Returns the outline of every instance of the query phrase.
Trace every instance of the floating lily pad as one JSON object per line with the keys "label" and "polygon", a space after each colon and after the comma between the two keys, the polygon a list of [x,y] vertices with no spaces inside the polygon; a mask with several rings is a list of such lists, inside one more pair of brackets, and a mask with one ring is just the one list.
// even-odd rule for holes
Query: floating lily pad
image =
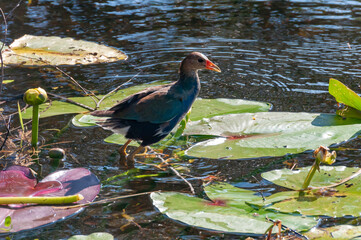
{"label": "floating lily pad", "polygon": [[97,121],[103,117],[99,117],[93,116],[89,114],[79,114],[72,118],[72,124],[77,127],[88,127],[95,126]]}
{"label": "floating lily pad", "polygon": [[72,38],[67,38],[40,36],[24,35],[24,36],[14,41],[9,48],[4,48],[2,54],[5,65],[18,66],[25,66],[62,65],[89,64],[109,62],[113,62],[121,60],[126,60],[127,56],[122,52],[120,50],[95,43],[81,40],[76,40]]}
{"label": "floating lily pad", "polygon": [[296,230],[301,231],[307,230],[318,223],[314,218],[303,217],[299,215],[294,215],[275,213],[264,210],[258,211],[247,205],[245,201],[250,200],[261,199],[255,192],[236,188],[228,184],[216,184],[205,188],[206,194],[214,201],[209,201],[179,193],[174,192],[162,193],[152,193],[151,196],[154,205],[163,213],[175,220],[198,227],[227,232],[262,234],[271,226],[271,222],[267,221],[266,217],[273,220],[280,219],[284,225]]}
{"label": "floating lily pad", "polygon": [[361,226],[343,225],[337,225],[339,226],[335,226],[324,228],[313,228],[309,231],[304,234],[306,236],[310,239],[336,239],[340,240],[345,239],[361,239],[359,238],[354,238],[360,236],[361,236]]}
{"label": "floating lily pad", "polygon": [[333,96],[334,96],[337,102],[342,103],[346,105],[361,111],[361,97],[356,93],[339,81],[335,79],[331,78],[329,82],[329,93]]}
{"label": "floating lily pad", "polygon": [[62,189],[62,184],[58,181],[49,181],[37,183],[37,181],[28,168],[19,166],[13,166],[4,171],[0,171],[0,180],[2,183],[0,186],[0,197],[15,197],[28,196],[30,197],[39,196],[53,192],[56,192]]}
{"label": "floating lily pad", "polygon": [[[267,172],[261,174],[263,178],[276,184],[290,189],[297,190],[302,189],[302,185],[311,167],[306,167],[295,170],[285,169],[274,170]],[[360,169],[356,167],[334,166],[320,166],[320,172],[318,172],[314,175],[310,184],[310,187],[317,187],[328,186],[337,183],[346,178],[357,172]]]}
{"label": "floating lily pad", "polygon": [[[347,215],[361,217],[361,206],[360,202],[361,196],[361,177],[355,177],[344,184],[336,186],[332,189],[315,189],[304,191],[304,195],[299,191],[292,191],[280,192],[267,197],[265,201],[251,201],[248,203],[259,206],[267,206],[267,209],[272,209],[280,212],[297,213],[305,215],[325,215],[333,217],[342,217]],[[310,185],[315,186],[329,186],[330,184],[337,183],[359,171],[359,168],[349,168],[340,166],[336,167],[322,166],[320,169],[320,173],[316,173],[313,178]],[[303,182],[310,168],[306,167],[296,171],[284,170],[279,171],[275,170],[264,174],[267,179],[281,186],[284,186],[289,188],[300,189]]]}
{"label": "floating lily pad", "polygon": [[190,116],[190,121],[195,121],[200,120],[204,118],[209,118],[215,116],[230,114],[237,113],[247,113],[262,112],[266,112],[271,109],[272,105],[268,103],[263,102],[251,101],[240,99],[216,98],[218,99],[206,99],[198,98],[193,104]]}
{"label": "floating lily pad", "polygon": [[295,213],[312,216],[326,216],[335,217],[352,216],[357,217],[361,216],[361,208],[360,204],[361,194],[360,192],[350,192],[340,191],[336,192],[325,190],[311,190],[306,192],[304,196],[299,196],[299,191],[291,191],[276,193],[266,198],[266,201],[258,202],[253,201],[249,203],[260,206],[267,206],[267,209],[271,209],[275,211],[286,213]]}
{"label": "floating lily pad", "polygon": [[114,238],[111,234],[103,232],[96,232],[98,233],[93,233],[89,235],[76,235],[69,238],[68,240],[113,240]]}
{"label": "floating lily pad", "polygon": [[185,135],[203,135],[214,136],[214,138],[194,145],[185,152],[187,156],[194,157],[213,158],[242,159],[271,156],[282,156],[286,154],[291,154],[303,152],[307,150],[314,149],[321,145],[326,146],[333,144],[338,144],[358,135],[361,129],[361,120],[349,118],[345,119],[334,114],[323,114],[280,112],[261,112],[259,113],[249,113],[224,115],[189,123],[184,132]]}
{"label": "floating lily pad", "polygon": [[[22,196],[26,197],[35,196],[66,196],[78,194],[83,195],[84,199],[76,203],[87,203],[93,201],[100,190],[100,183],[96,176],[92,174],[89,170],[82,168],[77,168],[69,170],[58,171],[51,174],[38,183],[32,175],[28,168],[16,166],[0,172],[0,197]],[[50,206],[40,205],[30,205],[26,206],[12,205],[8,205],[0,207],[0,232],[17,232],[23,230],[30,229],[58,221],[70,216],[81,211],[82,208],[61,209]],[[8,231],[5,225],[5,218],[11,216],[11,227]]]}

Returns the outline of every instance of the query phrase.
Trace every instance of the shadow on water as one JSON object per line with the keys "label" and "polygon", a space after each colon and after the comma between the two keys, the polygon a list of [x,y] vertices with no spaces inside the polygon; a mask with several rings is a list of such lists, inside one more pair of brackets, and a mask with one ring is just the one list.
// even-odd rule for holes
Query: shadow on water
{"label": "shadow on water", "polygon": [[[190,51],[199,51],[205,54],[222,69],[222,74],[200,72],[202,86],[200,97],[208,98],[227,97],[272,102],[275,111],[320,112],[327,113],[335,111],[335,101],[328,93],[328,79],[334,76],[353,89],[358,89],[361,75],[360,50],[360,31],[361,3],[356,1],[257,1],[215,0],[167,1],[163,0],[149,1],[102,0],[39,0],[29,6],[23,2],[8,22],[8,43],[24,34],[70,37],[98,42],[124,50],[129,56],[128,62],[83,66],[62,67],[84,87],[103,94],[142,71],[129,85],[162,80],[176,80],[180,60]],[[203,239],[209,237],[213,239],[231,239],[236,236],[199,230],[176,223],[162,217],[153,207],[148,197],[139,197],[101,206],[89,208],[74,218],[55,225],[34,231],[36,237],[42,239],[64,239],[76,234],[89,234],[96,231],[108,231],[119,239]],[[72,144],[63,144],[69,155],[65,168],[82,166],[90,169],[103,180],[120,172],[117,166],[116,145],[104,144],[103,140],[109,133],[97,128],[80,128],[71,127],[60,136],[58,141],[73,140]],[[50,92],[65,96],[77,96],[82,95],[66,79],[44,68],[17,69],[9,67],[6,71],[6,79],[15,79],[15,84],[6,85],[3,94],[4,100],[22,94],[26,88],[41,86]],[[283,166],[281,162],[290,160],[286,157],[243,161],[222,161],[198,159],[192,164],[180,163],[182,167],[190,169],[188,174],[203,177],[220,173],[226,180],[237,181],[247,175],[246,181],[254,181],[250,173],[258,174],[255,169],[267,170]],[[173,176],[136,179],[120,186],[104,185],[99,198],[152,190],[177,190],[188,191],[187,186]],[[61,129],[70,121],[71,115],[41,119],[42,136],[46,139],[51,139],[53,135],[52,129]],[[322,115],[312,123],[318,126],[332,125],[334,121],[348,124],[348,120],[323,118],[328,115]],[[127,222],[121,215],[123,207],[142,226],[142,230],[133,224],[121,229]],[[5,12],[9,12],[16,4],[14,0],[2,0],[0,6]],[[347,161],[357,163],[358,154],[340,152]],[[6,113],[16,111],[16,101],[3,106]],[[29,232],[15,235],[15,239],[25,239],[30,236]],[[299,162],[306,165],[310,155],[305,153]],[[155,171],[138,164],[138,166],[149,174]],[[357,148],[357,140],[345,146]],[[196,185],[201,183],[195,178],[191,181]]]}

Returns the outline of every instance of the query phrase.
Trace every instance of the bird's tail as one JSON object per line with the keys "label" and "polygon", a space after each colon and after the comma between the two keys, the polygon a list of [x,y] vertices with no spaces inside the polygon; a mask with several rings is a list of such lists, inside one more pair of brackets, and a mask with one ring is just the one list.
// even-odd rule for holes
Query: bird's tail
{"label": "bird's tail", "polygon": [[128,131],[131,126],[129,125],[128,121],[124,121],[120,119],[113,118],[109,118],[107,119],[102,119],[101,121],[97,121],[96,123],[103,128],[109,130],[113,131],[115,133],[126,135]]}

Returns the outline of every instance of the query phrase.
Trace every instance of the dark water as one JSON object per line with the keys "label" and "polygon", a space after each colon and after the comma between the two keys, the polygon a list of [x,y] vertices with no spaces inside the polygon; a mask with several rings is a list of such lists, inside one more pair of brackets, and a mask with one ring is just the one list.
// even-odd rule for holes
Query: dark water
{"label": "dark water", "polygon": [[[143,72],[128,85],[150,82],[156,80],[176,80],[179,61],[190,52],[199,51],[205,54],[222,69],[222,73],[201,72],[202,88],[200,96],[209,98],[226,97],[271,102],[276,111],[334,112],[336,103],[328,93],[328,81],[330,77],[337,78],[353,89],[358,90],[361,74],[360,52],[361,48],[361,1],[315,1],[307,0],[285,1],[241,1],[231,0],[185,1],[177,0],[173,1],[85,0],[40,0],[31,6],[22,3],[13,13],[13,17],[8,22],[7,43],[25,34],[71,37],[101,43],[119,48],[128,54],[130,60],[120,63],[66,67],[62,68],[86,88],[102,93],[106,93],[141,71]],[[148,197],[144,196],[120,201],[112,204],[89,208],[76,217],[41,229],[15,234],[14,239],[38,238],[43,239],[65,239],[76,234],[88,234],[98,231],[110,232],[119,239],[239,239],[239,236],[217,233],[185,226],[165,218],[152,207]],[[98,128],[80,129],[70,126],[56,141],[75,141],[70,144],[62,144],[69,154],[64,167],[88,167],[103,180],[120,172],[116,166],[115,145],[106,144],[101,140],[110,134]],[[6,86],[2,94],[4,99],[10,101],[4,106],[6,114],[15,110],[16,102],[12,98],[22,93],[28,88],[40,86],[51,92],[65,96],[80,96],[81,92],[72,88],[67,80],[46,69],[26,69],[10,68],[5,71],[6,79],[15,79],[15,83]],[[251,176],[266,170],[282,167],[283,158],[271,158],[266,160],[234,161],[198,160],[191,165],[184,164],[193,176],[203,176],[220,173],[221,177],[229,181],[251,181],[259,185]],[[173,176],[168,177],[139,179],[120,186],[108,186],[102,189],[101,198],[158,189],[188,191],[187,186]],[[54,138],[54,128],[61,129],[68,124],[72,116],[68,115],[41,120],[42,136],[47,140]],[[341,149],[338,153],[341,164],[359,165],[359,141],[355,140],[345,146],[356,150]],[[120,229],[127,222],[121,215],[123,207],[142,226],[142,230],[133,225]],[[15,0],[0,0],[0,6],[7,14],[17,5]],[[301,154],[295,158],[302,165],[310,165],[311,154]],[[248,185],[239,182],[238,186]],[[18,124],[14,119],[14,126]]]}

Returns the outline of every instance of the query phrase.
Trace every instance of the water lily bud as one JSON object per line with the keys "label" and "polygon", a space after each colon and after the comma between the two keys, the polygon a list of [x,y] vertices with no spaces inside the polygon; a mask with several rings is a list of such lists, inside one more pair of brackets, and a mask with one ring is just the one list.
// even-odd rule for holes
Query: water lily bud
{"label": "water lily bud", "polygon": [[50,158],[55,159],[63,159],[65,156],[65,151],[63,149],[59,148],[53,148],[49,150],[48,154]]}
{"label": "water lily bud", "polygon": [[329,165],[333,164],[336,160],[336,153],[335,151],[329,152],[329,149],[327,147],[321,146],[319,148],[314,151],[314,155],[320,162],[325,163]]}
{"label": "water lily bud", "polygon": [[25,102],[30,105],[39,105],[43,103],[48,99],[47,94],[45,90],[39,87],[38,88],[28,89],[25,93],[23,98],[24,102]]}

